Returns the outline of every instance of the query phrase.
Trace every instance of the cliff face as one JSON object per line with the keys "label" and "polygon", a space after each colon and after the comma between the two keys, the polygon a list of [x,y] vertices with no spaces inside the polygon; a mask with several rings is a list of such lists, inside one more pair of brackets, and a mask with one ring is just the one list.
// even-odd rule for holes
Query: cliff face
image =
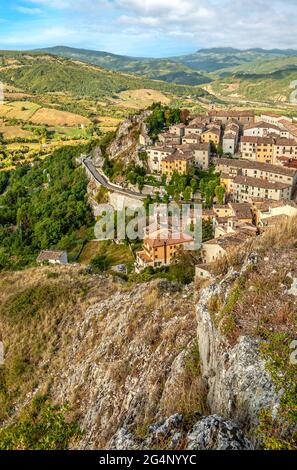
{"label": "cliff face", "polygon": [[146,110],[125,120],[119,127],[116,134],[115,138],[111,144],[108,149],[109,159],[120,159],[126,164],[132,161],[138,164],[141,163],[138,158],[138,153],[137,151],[139,134],[144,130],[145,132],[146,128],[145,120],[149,116],[150,112]]}
{"label": "cliff face", "polygon": [[[196,291],[193,285],[182,287],[164,280],[128,285],[109,276],[89,276],[79,267],[45,267],[2,275],[0,297],[0,326],[5,348],[4,381],[1,385],[0,404],[2,426],[18,419],[19,414],[37,394],[46,394],[57,404],[68,403],[84,435],[72,447],[82,449],[112,448],[239,449],[258,447],[257,432],[260,411],[268,410],[274,418],[285,411],[284,419],[294,411],[294,389],[296,369],[288,364],[289,355],[280,356],[296,323],[296,251],[295,247],[247,255],[240,268],[219,277],[215,283]],[[272,347],[280,346],[276,359],[282,358],[285,370],[274,376],[282,381],[283,389],[289,383],[289,394],[284,405],[280,399],[286,391],[278,394],[270,376],[260,348],[275,334],[276,342]],[[287,432],[284,426],[283,436],[287,443]],[[294,436],[288,444],[294,447]]]}
{"label": "cliff face", "polygon": [[[189,449],[254,449],[260,444],[257,432],[259,425],[261,412],[266,409],[273,417],[277,416],[282,393],[278,393],[267,369],[267,365],[260,352],[260,345],[264,342],[258,336],[249,332],[242,334],[238,333],[230,338],[229,330],[222,331],[222,324],[226,318],[218,319],[212,305],[215,299],[220,299],[219,311],[224,310],[224,306],[229,305],[236,285],[258,269],[262,271],[263,256],[261,260],[256,253],[251,253],[245,259],[240,271],[233,270],[214,283],[200,290],[195,304],[199,357],[205,401],[208,416],[195,415],[190,423],[184,414],[174,415],[150,426],[146,437],[140,440],[133,431],[133,427],[125,426],[119,429],[109,444],[117,449],[132,448],[151,448],[166,444],[166,448],[177,448],[183,446]],[[274,273],[272,259],[268,269]],[[250,312],[246,310],[246,318],[250,317]]]}
{"label": "cliff face", "polygon": [[230,293],[231,286],[240,273],[234,273],[226,279],[203,290],[197,308],[197,331],[202,373],[207,389],[207,402],[212,413],[216,413],[234,420],[247,432],[253,432],[259,423],[259,415],[261,410],[266,409],[271,410],[275,415],[279,402],[279,398],[271,379],[265,367],[265,363],[259,352],[260,339],[252,336],[240,336],[234,345],[230,345],[225,336],[221,334],[215,323],[209,310],[209,302],[215,296],[221,296],[226,299]]}

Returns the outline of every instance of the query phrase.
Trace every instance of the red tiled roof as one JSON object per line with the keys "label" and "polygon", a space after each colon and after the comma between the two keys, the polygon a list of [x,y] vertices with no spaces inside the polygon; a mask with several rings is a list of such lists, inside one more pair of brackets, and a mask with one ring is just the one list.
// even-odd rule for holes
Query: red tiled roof
{"label": "red tiled roof", "polygon": [[248,177],[242,176],[236,176],[234,179],[234,183],[237,184],[254,187],[258,188],[271,189],[281,190],[284,189],[291,187],[291,185],[289,184],[277,182],[271,182],[267,180],[259,178]]}
{"label": "red tiled roof", "polygon": [[266,123],[268,122],[263,121],[259,121],[259,122],[252,124],[247,125],[244,127],[244,131],[245,130],[256,128],[259,128],[280,130],[280,129],[277,125]]}

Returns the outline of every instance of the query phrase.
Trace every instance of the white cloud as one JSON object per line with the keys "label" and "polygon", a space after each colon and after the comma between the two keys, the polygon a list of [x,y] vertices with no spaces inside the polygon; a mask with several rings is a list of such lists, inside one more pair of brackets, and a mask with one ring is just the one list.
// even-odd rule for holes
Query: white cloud
{"label": "white cloud", "polygon": [[204,47],[226,45],[236,47],[297,47],[296,36],[292,33],[297,30],[296,0],[254,0],[250,3],[238,0],[116,0],[116,4],[126,12],[118,20],[124,26],[133,25],[133,33],[137,34],[145,28],[152,34],[186,37],[191,37],[193,42]]}
{"label": "white cloud", "polygon": [[[173,44],[169,50],[177,49],[181,43],[189,50],[203,47],[228,46],[243,48],[257,47],[274,48],[297,48],[297,40],[295,32],[297,28],[296,0],[138,0],[22,0],[22,7],[34,10],[50,10],[51,16],[56,15],[45,24],[45,31],[53,30],[54,25],[58,25],[61,34],[57,34],[56,42],[61,43],[66,40],[68,44],[86,45],[90,48],[104,48],[113,51],[125,48],[132,54],[139,39],[138,52],[142,43],[144,50],[151,50],[151,55],[158,55],[164,44]],[[39,38],[44,45],[46,40],[40,25],[31,25],[29,38],[24,38],[24,44],[33,43],[31,37]],[[4,38],[1,42],[14,40],[3,34]],[[160,44],[159,50],[153,51],[158,40]],[[72,33],[75,24],[76,38]],[[124,36],[127,43],[121,43]],[[117,41],[119,46],[114,47]],[[15,39],[19,33],[14,34]]]}
{"label": "white cloud", "polygon": [[16,6],[14,9],[20,13],[24,14],[33,15],[38,15],[42,13],[42,10],[39,8],[33,8],[21,6]]}

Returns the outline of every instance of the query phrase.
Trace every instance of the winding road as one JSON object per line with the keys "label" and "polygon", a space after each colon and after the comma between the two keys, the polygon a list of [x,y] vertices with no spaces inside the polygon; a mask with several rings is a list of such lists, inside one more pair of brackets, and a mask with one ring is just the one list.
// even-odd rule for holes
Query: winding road
{"label": "winding road", "polygon": [[91,160],[87,157],[82,160],[82,163],[87,170],[99,184],[103,186],[109,190],[123,195],[129,197],[136,199],[143,200],[148,196],[135,191],[121,187],[110,182],[106,176],[98,171],[98,170],[93,164]]}

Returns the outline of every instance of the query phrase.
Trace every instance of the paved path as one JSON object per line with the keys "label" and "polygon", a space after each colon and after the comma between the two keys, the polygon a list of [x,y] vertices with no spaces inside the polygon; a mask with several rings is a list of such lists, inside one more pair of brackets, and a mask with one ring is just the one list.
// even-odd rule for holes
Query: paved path
{"label": "paved path", "polygon": [[88,158],[82,159],[82,163],[92,175],[95,180],[100,184],[109,190],[136,199],[144,200],[147,196],[135,191],[121,187],[110,182],[105,175],[99,172],[98,170]]}

